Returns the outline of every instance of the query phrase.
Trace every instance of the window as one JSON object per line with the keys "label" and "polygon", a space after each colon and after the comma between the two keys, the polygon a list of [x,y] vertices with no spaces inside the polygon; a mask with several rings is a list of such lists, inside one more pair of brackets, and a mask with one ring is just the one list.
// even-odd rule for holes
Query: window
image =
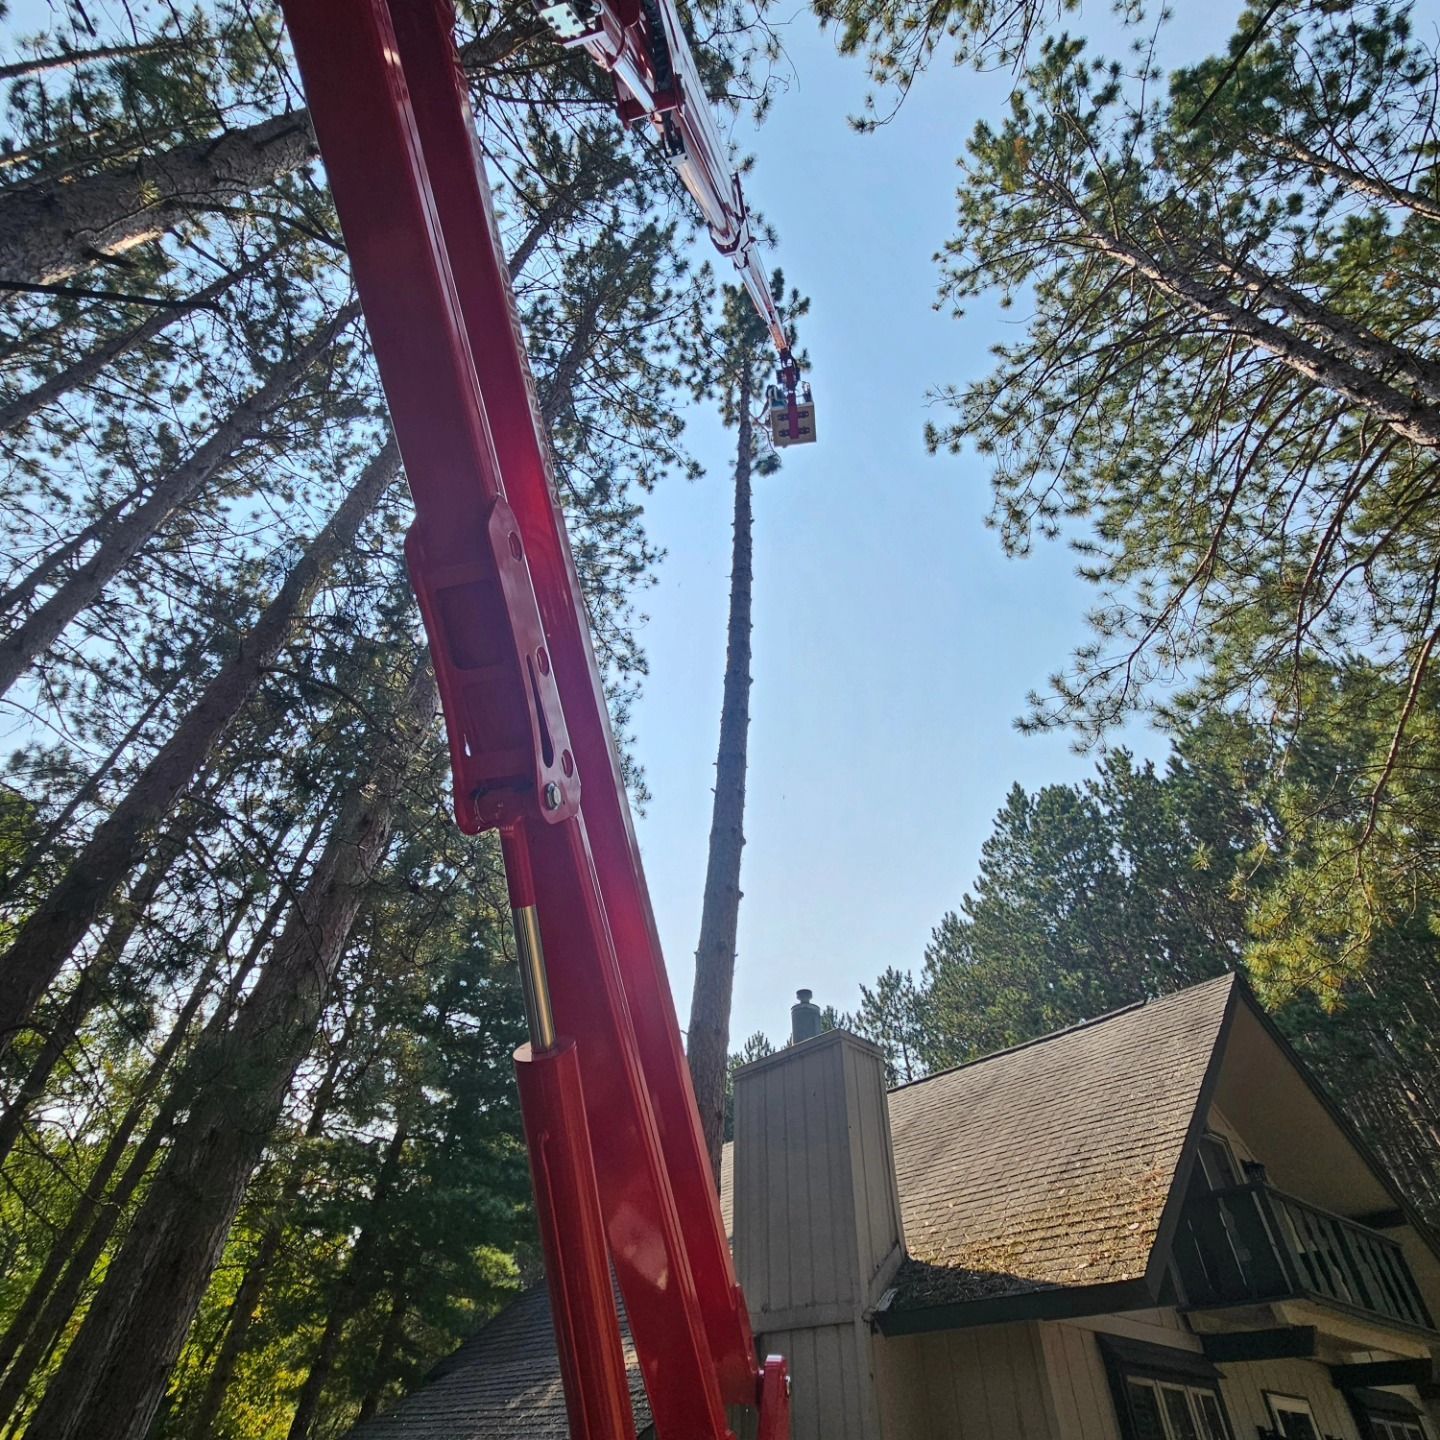
{"label": "window", "polygon": [[1126,1378],[1127,1395],[1134,1440],[1230,1440],[1218,1394],[1213,1388],[1193,1384],[1167,1381],[1132,1375]]}
{"label": "window", "polygon": [[1347,1392],[1351,1407],[1360,1422],[1360,1430],[1367,1440],[1429,1440],[1429,1432],[1412,1401],[1393,1391],[1362,1388]]}
{"label": "window", "polygon": [[1367,1418],[1370,1431],[1375,1440],[1427,1440],[1425,1433],[1418,1421],[1391,1416],[1381,1416],[1369,1414]]}
{"label": "window", "polygon": [[1116,1336],[1097,1336],[1105,1362],[1124,1440],[1234,1440],[1218,1387],[1218,1370],[1199,1352],[1147,1344]]}
{"label": "window", "polygon": [[1214,1190],[1229,1188],[1241,1184],[1240,1171],[1228,1140],[1217,1133],[1206,1131],[1199,1142],[1199,1160],[1209,1189]]}
{"label": "window", "polygon": [[1308,1401],[1303,1398],[1266,1392],[1265,1396],[1274,1424],[1275,1434],[1283,1440],[1320,1440],[1320,1434]]}

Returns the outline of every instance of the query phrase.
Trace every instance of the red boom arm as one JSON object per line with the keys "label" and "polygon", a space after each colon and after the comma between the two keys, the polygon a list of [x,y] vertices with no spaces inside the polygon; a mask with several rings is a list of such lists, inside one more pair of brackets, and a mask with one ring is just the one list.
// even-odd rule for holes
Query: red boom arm
{"label": "red boom arm", "polygon": [[620,117],[628,127],[646,119],[654,126],[665,152],[700,209],[717,249],[732,258],[756,310],[765,322],[777,352],[786,424],[774,431],[779,444],[804,443],[814,440],[813,413],[806,405],[808,426],[801,425],[798,365],[761,261],[740,179],[730,161],[673,0],[534,0],[538,12],[563,44],[582,47],[614,77]]}
{"label": "red boom arm", "polygon": [[[405,548],[440,687],[454,769],[456,820],[465,831],[501,831],[533,1041],[516,1058],[573,1440],[631,1440],[633,1432],[605,1250],[621,1289],[660,1440],[728,1440],[725,1406],[759,1404],[765,1440],[788,1435],[788,1383],[775,1356],[761,1368],[726,1243],[589,633],[454,44],[448,0],[282,0],[417,511]],[[737,185],[726,222],[757,281]]]}

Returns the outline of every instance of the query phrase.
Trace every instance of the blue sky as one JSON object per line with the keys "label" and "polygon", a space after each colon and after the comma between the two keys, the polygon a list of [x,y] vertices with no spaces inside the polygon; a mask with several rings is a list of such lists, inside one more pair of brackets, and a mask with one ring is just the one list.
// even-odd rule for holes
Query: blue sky
{"label": "blue sky", "polygon": [[[781,1037],[797,986],[844,1010],[885,966],[918,967],[931,929],[974,880],[980,847],[1008,788],[1076,779],[1094,767],[1064,736],[1023,737],[1012,727],[1030,689],[1042,685],[1084,635],[1083,614],[1096,595],[1075,576],[1073,554],[1053,545],[1022,561],[1007,561],[982,521],[988,507],[987,468],[978,456],[929,457],[922,438],[930,387],[984,373],[989,348],[1023,325],[1023,312],[977,307],[961,322],[935,311],[936,253],[952,231],[955,162],[975,121],[1004,106],[1009,78],[939,65],[918,83],[897,119],[874,135],[857,135],[846,123],[867,93],[862,64],[840,56],[803,8],[783,31],[794,79],[759,132],[737,127],[737,141],[758,157],[746,191],[781,236],[776,259],[814,303],[801,335],[813,361],[819,444],[788,452],[780,474],[760,481],[756,493],[754,675],[744,863],[732,1042],[759,1028]],[[638,827],[682,1026],[688,1005],[706,858],[724,650],[730,543],[730,440],[704,413],[694,413],[689,435],[708,477],[657,492],[648,505],[648,526],[669,554],[645,603],[651,675],[636,715],[637,749],[654,797]],[[1241,7],[1237,0],[1181,1],[1161,52],[1177,64],[1224,45]],[[1091,2],[1072,27],[1116,54],[1108,6]],[[1125,740],[1143,754],[1164,754],[1161,738],[1137,728]]]}

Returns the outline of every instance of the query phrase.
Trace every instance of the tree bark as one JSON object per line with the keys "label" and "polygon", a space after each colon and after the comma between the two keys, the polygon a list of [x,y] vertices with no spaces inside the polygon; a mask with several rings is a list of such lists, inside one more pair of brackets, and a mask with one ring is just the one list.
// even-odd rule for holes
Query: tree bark
{"label": "tree bark", "polygon": [[360,1424],[375,1416],[389,1381],[395,1354],[402,1338],[405,1318],[409,1311],[409,1299],[406,1290],[406,1277],[401,1275],[392,1293],[392,1304],[377,1350],[376,1357],[370,1369],[367,1391],[362,1399],[355,1423]]}
{"label": "tree bark", "polygon": [[[149,1100],[168,1071],[205,996],[209,981],[203,975],[113,1134],[63,1230],[53,1244],[44,1266],[0,1341],[0,1372],[19,1354],[0,1388],[0,1425],[10,1420],[33,1376],[43,1367],[69,1320],[100,1255],[112,1235],[187,1097],[181,1086],[173,1086],[115,1186],[107,1195],[105,1189],[122,1160]],[[286,910],[323,827],[323,811],[311,828],[288,875],[282,879],[262,921],[224,993],[211,1028],[228,1023],[249,976]],[[214,963],[221,964],[227,951],[217,945]]]}
{"label": "tree bark", "polygon": [[0,644],[0,696],[4,695],[38,655],[58,638],[69,623],[98,598],[108,581],[126,565],[174,511],[192,498],[244,441],[258,431],[271,411],[288,399],[312,364],[330,348],[339,332],[360,313],[358,302],[351,302],[323,324],[293,356],[276,368],[260,387],[237,406],[188,459],[160,479],[148,497],[109,530],[91,556]]}
{"label": "tree bark", "polygon": [[251,195],[312,158],[316,148],[306,112],[276,116],[261,123],[177,147],[158,156],[145,156],[124,170],[103,172],[68,183],[39,183],[0,199],[0,280],[22,283],[53,283],[69,279],[102,259],[119,256],[141,244],[157,239],[195,207],[211,208]]}
{"label": "tree bark", "polygon": [[232,287],[267,263],[278,252],[276,247],[228,272],[172,308],[159,310],[141,324],[105,340],[31,389],[0,406],[0,429],[11,430],[24,424],[41,409],[67,394],[91,382],[119,358],[147,342],[193,311],[211,306]]}
{"label": "tree bark", "polygon": [[[41,1270],[0,1341],[0,1370],[8,1370],[0,1387],[0,1424],[10,1421],[34,1375],[42,1368],[72,1315],[83,1288],[186,1098],[178,1086],[167,1096],[112,1192],[105,1193],[153,1096],[164,1079],[214,981],[249,902],[250,896],[237,909],[125,1111]],[[288,888],[282,888],[222,1001],[219,1013],[227,1018],[274,925],[289,902]],[[318,834],[318,826],[306,847],[307,854]]]}
{"label": "tree bark", "polygon": [[[217,207],[253,194],[310,160],[316,152],[307,110],[299,110],[176,147],[160,155],[145,156],[121,170],[103,171],[76,179],[43,179],[0,198],[0,280],[16,283],[54,283],[160,237],[194,209]],[[461,58],[468,71],[484,71],[527,42],[534,31],[501,27],[466,46]]]}
{"label": "tree bark", "polygon": [[[270,1271],[280,1252],[288,1217],[301,1191],[307,1173],[302,1153],[287,1176],[278,1201],[264,1227],[258,1249],[247,1268],[228,1312],[223,1335],[198,1406],[186,1422],[186,1428],[195,1440],[214,1440],[218,1434],[217,1423]],[[319,1137],[336,1091],[340,1070],[345,1058],[355,1014],[353,1009],[317,1092],[302,1140],[308,1142]]]}
{"label": "tree bark", "polygon": [[739,383],[739,433],[736,465],[731,590],[719,746],[702,915],[687,1039],[687,1058],[716,1186],[720,1181],[730,1018],[737,942],[751,680],[752,524],[751,464],[753,447],[750,376],[747,364]]}
{"label": "tree bark", "polygon": [[1276,159],[1277,154],[1336,180],[1347,187],[1383,203],[1407,208],[1431,220],[1440,220],[1440,203],[1410,188],[1362,171],[1334,159],[1291,137],[1280,135],[1263,135],[1259,137],[1247,137],[1248,144],[1261,153]]}
{"label": "tree bark", "polygon": [[62,543],[41,555],[15,584],[0,594],[0,613],[10,612],[27,606],[35,595],[78,558],[88,546],[102,538],[126,507],[137,502],[147,489],[143,481],[137,481],[127,492],[105,506],[92,520]]}
{"label": "tree bark", "polygon": [[[7,1159],[19,1135],[29,1108],[43,1092],[57,1063],[73,1042],[81,1026],[103,993],[105,979],[124,951],[164,879],[194,834],[199,816],[188,813],[156,844],[140,880],[119,910],[89,963],[85,966],[70,997],[52,1023],[43,1046],[14,1099],[0,1117],[0,1163]],[[249,904],[248,899],[236,906],[220,943],[227,947]]]}
{"label": "tree bark", "polygon": [[406,1123],[399,1123],[386,1149],[364,1226],[354,1245],[330,1305],[326,1323],[298,1399],[287,1440],[309,1440],[346,1325],[366,1299],[364,1288],[382,1242],[385,1210],[399,1170],[409,1132]]}
{"label": "tree bark", "polygon": [[1259,315],[1197,277],[1169,268],[1134,242],[1095,227],[1079,202],[1060,186],[1042,180],[1041,187],[1082,225],[1070,242],[1081,249],[1095,252],[1147,281],[1158,292],[1180,302],[1193,313],[1269,353],[1293,371],[1346,398],[1375,417],[1401,437],[1428,448],[1440,448],[1440,411],[1411,397],[1351,362]]}
{"label": "tree bark", "polygon": [[118,59],[133,59],[178,49],[183,42],[178,39],[99,47],[89,50],[62,50],[49,55],[15,62],[0,67],[0,82]]}
{"label": "tree bark", "polygon": [[1356,321],[1315,300],[1242,259],[1233,258],[1203,245],[1195,246],[1177,240],[1161,227],[1160,232],[1174,251],[1203,265],[1210,265],[1232,278],[1238,287],[1266,305],[1281,310],[1290,321],[1310,330],[1314,337],[1344,353],[1354,364],[1374,370],[1391,384],[1404,383],[1431,406],[1440,405],[1440,366],[1428,361]]}
{"label": "tree bark", "polygon": [[62,835],[79,810],[98,793],[102,783],[113,774],[125,753],[140,736],[179,683],[179,675],[167,686],[156,689],[125,733],[76,789],[62,809],[28,848],[25,857],[15,871],[0,878],[0,898],[15,897],[51,856],[51,848]]}
{"label": "tree bark", "polygon": [[214,676],[184,720],[99,827],[43,903],[24,921],[0,963],[0,1054],[9,1045],[49,985],[143,852],[153,829],[191,781],[233,719],[254,692],[335,560],[348,545],[400,470],[398,450],[392,438],[373,459],[234,654]]}
{"label": "tree bark", "polygon": [[438,702],[433,677],[427,663],[417,668],[403,712],[367,783],[343,803],[329,842],[252,993],[227,1033],[208,1032],[184,1071],[193,1100],[99,1293],[36,1410],[29,1433],[53,1440],[145,1440],[171,1370],[258,1160],[298,1068],[311,1046],[332,982],[371,877],[388,849],[395,808],[411,757],[431,728]]}

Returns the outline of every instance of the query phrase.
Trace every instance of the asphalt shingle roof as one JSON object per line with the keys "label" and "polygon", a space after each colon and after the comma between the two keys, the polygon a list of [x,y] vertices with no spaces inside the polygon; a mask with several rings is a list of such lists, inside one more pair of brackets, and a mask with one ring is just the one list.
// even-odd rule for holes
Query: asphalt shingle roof
{"label": "asphalt shingle roof", "polygon": [[898,1185],[909,1257],[897,1280],[895,1306],[912,1308],[1047,1288],[1139,1279],[1144,1273],[1235,980],[1226,976],[1147,1004],[1136,1006],[898,1089],[888,1097]]}
{"label": "asphalt shingle roof", "polygon": [[[449,1357],[437,1365],[420,1388],[383,1413],[348,1432],[347,1440],[417,1440],[439,1436],[447,1440],[568,1440],[569,1434],[548,1296],[542,1285],[520,1296]],[[637,1431],[643,1433],[651,1421],[635,1352],[621,1309],[622,1334]]]}

